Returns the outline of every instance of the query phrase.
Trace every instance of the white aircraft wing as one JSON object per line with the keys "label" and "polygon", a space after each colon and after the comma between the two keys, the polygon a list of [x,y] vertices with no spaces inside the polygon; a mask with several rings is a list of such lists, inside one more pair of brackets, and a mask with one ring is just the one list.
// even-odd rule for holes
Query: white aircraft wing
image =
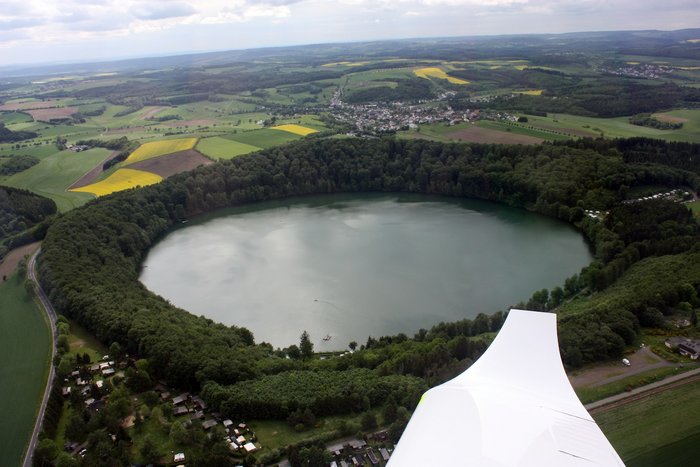
{"label": "white aircraft wing", "polygon": [[389,461],[389,467],[436,466],[509,467],[523,466],[542,467],[625,466],[614,449],[577,397],[566,376],[560,356],[557,337],[555,314],[520,310],[511,310],[502,328],[489,348],[472,366],[459,376],[426,392],[420,402]]}

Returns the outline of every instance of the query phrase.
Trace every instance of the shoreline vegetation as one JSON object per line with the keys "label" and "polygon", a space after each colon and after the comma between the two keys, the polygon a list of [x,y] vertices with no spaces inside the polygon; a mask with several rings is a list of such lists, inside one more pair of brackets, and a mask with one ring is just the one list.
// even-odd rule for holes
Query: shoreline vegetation
{"label": "shoreline vegetation", "polygon": [[[208,380],[224,385],[306,367],[304,362],[286,360],[269,347],[254,344],[252,333],[244,328],[223,326],[178,310],[146,291],[137,280],[139,265],[149,246],[173,223],[194,215],[241,203],[303,194],[348,191],[403,191],[481,198],[525,208],[574,223],[594,245],[597,259],[557,290],[538,292],[523,306],[534,309],[560,308],[560,338],[563,360],[573,368],[587,362],[616,357],[636,339],[640,325],[650,325],[666,308],[697,299],[695,288],[700,279],[690,265],[697,263],[694,247],[698,228],[685,206],[665,201],[619,205],[624,187],[651,183],[683,185],[698,189],[700,182],[694,173],[667,165],[628,162],[624,159],[652,157],[659,149],[699,151],[697,145],[678,146],[649,140],[585,140],[537,147],[445,144],[387,139],[373,141],[351,140],[298,143],[223,162],[180,175],[152,187],[110,196],[64,215],[49,231],[40,264],[42,282],[58,308],[85,326],[103,342],[118,342],[130,351],[150,359],[158,375],[183,388],[196,388]],[[370,363],[362,360],[396,343],[444,340],[443,345],[457,345],[456,339],[499,329],[503,313],[455,323],[442,323],[411,338],[404,336],[369,338],[365,350],[344,361],[343,365],[376,369],[382,373],[427,376],[464,359],[463,352],[448,350],[442,358],[415,366],[402,364],[390,353]],[[668,266],[675,270],[688,267],[687,282],[651,285],[627,302],[619,303],[615,288],[594,296],[595,303],[584,312],[576,304],[589,298],[569,301],[582,292],[603,291],[627,271],[645,277]],[[613,223],[590,219],[582,207],[609,209]],[[338,359],[318,364],[321,368],[336,369]]]}

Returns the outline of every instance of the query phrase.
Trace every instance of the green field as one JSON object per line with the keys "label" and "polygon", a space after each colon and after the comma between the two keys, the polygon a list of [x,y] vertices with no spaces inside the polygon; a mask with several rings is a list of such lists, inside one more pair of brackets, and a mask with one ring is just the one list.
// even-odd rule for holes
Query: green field
{"label": "green field", "polygon": [[196,147],[197,150],[206,155],[215,159],[230,159],[237,156],[257,151],[262,148],[220,137],[201,138]]}
{"label": "green field", "polygon": [[0,115],[0,122],[9,125],[20,123],[32,122],[33,121],[32,117],[28,114],[21,112],[2,112]]}
{"label": "green field", "polygon": [[110,151],[103,149],[93,149],[77,153],[72,151],[55,152],[54,147],[54,153],[42,159],[40,163],[23,172],[14,175],[1,182],[12,187],[28,189],[36,193],[54,200],[58,207],[59,211],[64,212],[81,205],[95,197],[85,193],[66,192],[66,189],[86,173],[106,158]]}
{"label": "green field", "polygon": [[0,396],[0,434],[0,466],[15,466],[20,465],[24,450],[32,432],[38,406],[44,391],[50,357],[50,333],[47,321],[33,300],[28,296],[23,283],[17,281],[17,276],[13,275],[5,282],[0,284]]}
{"label": "green field", "polygon": [[276,130],[266,129],[262,129],[252,131],[224,136],[224,138],[234,141],[262,148],[267,148],[283,144],[288,142],[297,140],[301,138],[300,136],[290,133]]}
{"label": "green field", "polygon": [[685,459],[697,459],[700,454],[700,445],[698,441],[700,429],[700,382],[694,382],[623,406],[595,416],[594,418],[628,467],[643,466],[685,466],[694,464],[684,462]]}
{"label": "green field", "polygon": [[686,206],[690,208],[693,213],[696,217],[700,216],[700,201],[692,201],[694,202],[687,203]]}

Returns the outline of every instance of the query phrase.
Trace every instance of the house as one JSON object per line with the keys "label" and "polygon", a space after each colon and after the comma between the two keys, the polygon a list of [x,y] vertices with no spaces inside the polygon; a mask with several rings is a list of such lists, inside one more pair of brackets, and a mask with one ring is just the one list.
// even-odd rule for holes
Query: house
{"label": "house", "polygon": [[381,448],[380,447],[379,452],[382,458],[385,462],[389,460],[390,456],[386,448]]}
{"label": "house", "polygon": [[104,380],[99,380],[95,382],[95,386],[99,389],[102,389],[104,385]]}
{"label": "house", "polygon": [[189,394],[188,393],[184,393],[172,399],[173,406],[174,405],[178,405],[188,400],[189,396]]}
{"label": "house", "polygon": [[198,408],[202,410],[206,410],[208,406],[207,405],[199,396],[195,396],[191,398],[194,405],[195,404]]}
{"label": "house", "polygon": [[188,411],[187,407],[183,406],[179,406],[177,407],[176,407],[173,413],[176,416],[184,415],[188,413]]}
{"label": "house", "polygon": [[181,462],[185,460],[185,454],[183,453],[176,453],[175,455],[174,453],[174,457],[173,461],[176,462]]}
{"label": "house", "polygon": [[688,357],[695,361],[700,355],[700,342],[690,339],[683,337],[672,337],[665,341],[665,345],[669,348],[673,349],[675,348],[680,354]]}
{"label": "house", "polygon": [[229,419],[227,419],[223,421],[223,424],[225,428],[228,428],[233,425],[233,422]]}
{"label": "house", "polygon": [[217,425],[219,423],[215,420],[211,419],[210,420],[206,420],[206,421],[202,423],[202,427],[206,430],[208,430],[213,427]]}
{"label": "house", "polygon": [[164,391],[166,392],[161,393],[160,397],[162,401],[164,401],[170,398],[170,393],[168,391]]}
{"label": "house", "polygon": [[241,435],[237,439],[236,437],[236,442],[240,445],[244,445],[246,442],[247,441],[245,437]]}
{"label": "house", "polygon": [[196,411],[196,412],[190,415],[190,417],[192,420],[205,418],[204,417],[204,413],[201,411]]}
{"label": "house", "polygon": [[247,453],[251,453],[256,451],[257,449],[257,447],[251,442],[247,442],[243,447],[246,452]]}
{"label": "house", "polygon": [[71,387],[69,386],[62,388],[62,396],[66,397],[70,395],[71,391]]}
{"label": "house", "polygon": [[111,376],[115,374],[115,369],[110,367],[102,370],[102,373],[103,377],[107,377]]}

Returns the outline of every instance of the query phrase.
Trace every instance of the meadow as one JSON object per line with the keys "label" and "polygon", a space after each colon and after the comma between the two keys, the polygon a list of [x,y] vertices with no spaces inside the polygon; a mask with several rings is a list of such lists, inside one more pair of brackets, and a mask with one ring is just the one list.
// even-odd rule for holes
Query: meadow
{"label": "meadow", "polygon": [[16,273],[0,284],[0,395],[0,414],[0,434],[0,466],[20,466],[23,454],[32,432],[36,414],[43,394],[50,358],[50,332],[46,319],[32,298],[28,295],[23,282],[18,281]]}
{"label": "meadow", "polygon": [[255,146],[239,142],[216,136],[218,137],[213,137],[201,138],[197,144],[196,149],[202,153],[214,159],[228,159],[260,150],[260,147]]}
{"label": "meadow", "polygon": [[[691,465],[700,453],[700,445],[698,441],[700,429],[700,382],[693,382],[593,416],[619,454],[629,467],[671,465]],[[691,460],[684,464],[683,460]]]}
{"label": "meadow", "polygon": [[70,190],[71,192],[90,193],[98,197],[140,186],[146,186],[157,183],[163,180],[163,177],[153,173],[144,171],[127,168],[121,168],[116,171],[103,180],[92,184]]}
{"label": "meadow", "polygon": [[[2,183],[9,186],[27,189],[54,200],[62,213],[79,206],[93,198],[89,194],[65,191],[71,185],[104,159],[110,151],[98,148],[80,152],[66,151],[57,152],[54,146],[48,156],[44,156],[38,164],[25,171],[6,178]],[[33,154],[33,150],[27,153]]]}
{"label": "meadow", "polygon": [[285,131],[281,131],[270,129],[260,129],[241,133],[224,135],[223,138],[253,146],[263,148],[267,148],[279,145],[300,139],[299,135],[293,134]]}

